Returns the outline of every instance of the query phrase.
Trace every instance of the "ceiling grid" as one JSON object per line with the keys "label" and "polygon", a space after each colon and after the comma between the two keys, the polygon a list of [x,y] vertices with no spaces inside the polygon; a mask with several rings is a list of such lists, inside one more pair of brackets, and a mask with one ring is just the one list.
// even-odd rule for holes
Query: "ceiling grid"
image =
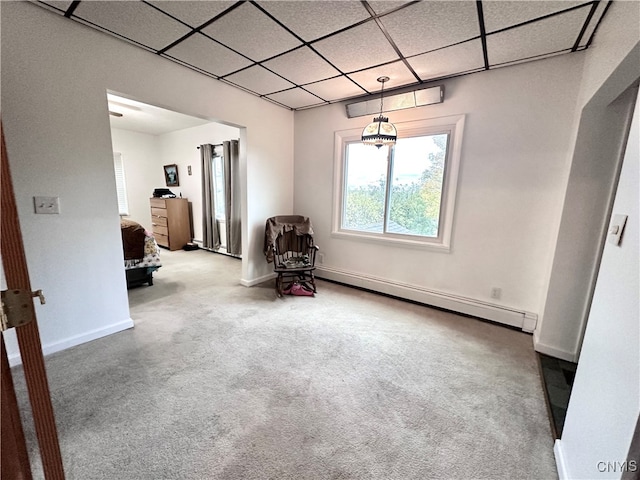
{"label": "ceiling grid", "polygon": [[611,1],[537,0],[468,0],[408,1],[306,0],[298,1],[258,0],[254,1],[150,0],[146,1],[32,0],[36,4],[68,18],[122,39],[170,60],[292,110],[308,108],[379,93],[379,76],[390,76],[387,91],[587,49]]}

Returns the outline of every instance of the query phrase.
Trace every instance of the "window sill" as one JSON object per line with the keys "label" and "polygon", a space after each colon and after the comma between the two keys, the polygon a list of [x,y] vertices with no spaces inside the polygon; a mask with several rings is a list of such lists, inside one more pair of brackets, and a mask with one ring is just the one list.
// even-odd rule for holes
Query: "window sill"
{"label": "window sill", "polygon": [[419,249],[445,253],[450,253],[450,244],[442,242],[404,238],[397,236],[370,234],[359,232],[338,230],[331,233],[331,237],[358,242],[364,242],[391,246],[395,247]]}

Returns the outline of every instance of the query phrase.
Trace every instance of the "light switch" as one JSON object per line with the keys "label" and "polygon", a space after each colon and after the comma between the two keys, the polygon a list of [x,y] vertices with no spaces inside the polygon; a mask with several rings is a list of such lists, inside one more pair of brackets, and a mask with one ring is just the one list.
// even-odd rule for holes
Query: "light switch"
{"label": "light switch", "polygon": [[612,218],[609,228],[608,235],[608,241],[615,245],[619,245],[621,237],[625,227],[627,219],[627,215],[615,214]]}
{"label": "light switch", "polygon": [[60,214],[59,197],[52,197],[36,196],[34,199],[35,214]]}

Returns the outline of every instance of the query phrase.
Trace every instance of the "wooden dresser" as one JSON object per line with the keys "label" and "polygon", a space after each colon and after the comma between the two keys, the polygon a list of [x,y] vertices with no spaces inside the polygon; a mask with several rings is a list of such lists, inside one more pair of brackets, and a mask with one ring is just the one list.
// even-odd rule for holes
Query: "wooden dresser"
{"label": "wooden dresser", "polygon": [[183,248],[185,244],[191,241],[188,201],[186,198],[150,198],[150,202],[153,234],[158,244],[171,250],[177,250]]}

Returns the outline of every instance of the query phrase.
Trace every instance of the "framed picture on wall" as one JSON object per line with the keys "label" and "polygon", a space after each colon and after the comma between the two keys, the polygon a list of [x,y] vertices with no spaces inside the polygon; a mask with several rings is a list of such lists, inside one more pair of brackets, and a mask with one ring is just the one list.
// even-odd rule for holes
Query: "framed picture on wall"
{"label": "framed picture on wall", "polygon": [[164,166],[164,171],[166,183],[166,186],[179,186],[178,168],[176,164],[173,164]]}

